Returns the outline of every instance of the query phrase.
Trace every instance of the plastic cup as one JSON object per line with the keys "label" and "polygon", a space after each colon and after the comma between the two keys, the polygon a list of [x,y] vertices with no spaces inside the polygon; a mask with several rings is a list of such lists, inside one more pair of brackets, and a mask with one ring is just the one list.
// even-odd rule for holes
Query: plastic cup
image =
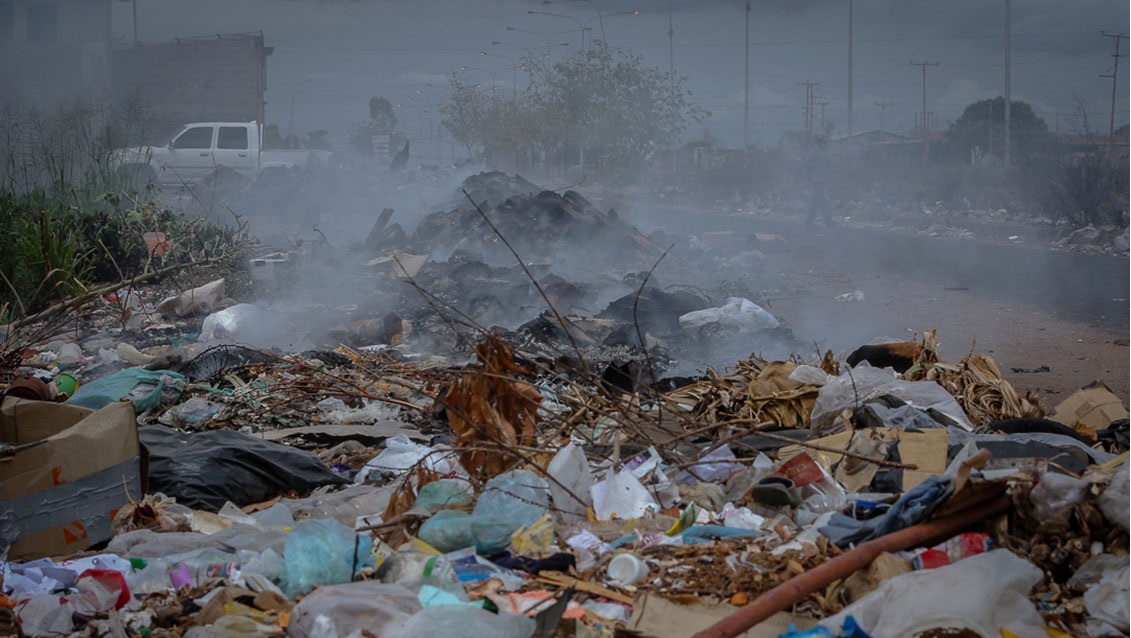
{"label": "plastic cup", "polygon": [[645,579],[650,572],[647,563],[638,556],[626,553],[615,556],[607,566],[607,574],[611,580],[623,585],[634,585]]}

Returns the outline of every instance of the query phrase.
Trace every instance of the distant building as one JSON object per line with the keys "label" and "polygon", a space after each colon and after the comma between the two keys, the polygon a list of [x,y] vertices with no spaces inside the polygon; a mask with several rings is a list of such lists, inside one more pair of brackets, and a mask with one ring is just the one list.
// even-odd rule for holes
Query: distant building
{"label": "distant building", "polygon": [[131,103],[140,106],[151,142],[170,134],[185,123],[195,121],[264,121],[266,81],[266,60],[274,48],[265,46],[262,33],[253,33],[176,39],[163,43],[120,45],[113,50],[113,83],[118,100],[124,104]]}
{"label": "distant building", "polygon": [[111,89],[110,43],[111,39],[111,0],[0,0],[0,88],[0,99],[26,103],[48,108],[64,99],[109,93]]}

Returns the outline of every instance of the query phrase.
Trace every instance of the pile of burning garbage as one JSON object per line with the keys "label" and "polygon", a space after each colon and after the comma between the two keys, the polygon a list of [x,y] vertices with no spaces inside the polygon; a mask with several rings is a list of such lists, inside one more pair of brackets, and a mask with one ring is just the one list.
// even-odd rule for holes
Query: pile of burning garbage
{"label": "pile of burning garbage", "polygon": [[[757,301],[757,267],[744,289],[676,276],[717,271],[735,257],[683,250],[679,268],[660,268],[680,239],[645,235],[572,191],[560,195],[500,173],[469,178],[447,212],[432,213],[408,235],[386,210],[359,248],[355,264],[343,253],[310,247],[268,252],[249,263],[250,286],[238,291],[234,272],[182,291],[138,284],[95,299],[71,315],[9,328],[0,361],[3,584],[0,630],[19,635],[293,636],[1119,636],[1128,634],[1128,411],[1100,381],[1047,412],[1004,380],[991,356],[973,352],[955,363],[942,360],[933,331],[918,340],[815,353]],[[725,365],[692,370],[685,358],[705,352],[738,354]],[[582,267],[555,272],[565,254]]]}

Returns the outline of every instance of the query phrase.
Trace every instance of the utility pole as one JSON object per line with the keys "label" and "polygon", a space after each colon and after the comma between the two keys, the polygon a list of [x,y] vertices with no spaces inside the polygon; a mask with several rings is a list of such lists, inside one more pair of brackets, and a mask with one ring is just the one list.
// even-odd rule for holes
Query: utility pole
{"label": "utility pole", "polygon": [[922,73],[922,107],[920,125],[923,144],[923,160],[925,164],[929,150],[929,142],[928,138],[929,126],[927,117],[926,94],[926,71],[928,66],[937,66],[939,62],[924,62],[918,63],[911,61],[911,66],[920,66]]}
{"label": "utility pole", "polygon": [[1099,77],[1112,77],[1112,88],[1111,107],[1109,125],[1109,143],[1114,143],[1114,116],[1116,101],[1118,74],[1119,58],[1124,56],[1119,53],[1120,47],[1120,41],[1129,37],[1123,34],[1113,34],[1105,32],[1101,32],[1101,36],[1115,38],[1115,52],[1112,57],[1114,58],[1114,66],[1113,73],[1109,75],[1104,74]]}
{"label": "utility pole", "polygon": [[892,102],[886,101],[881,101],[873,104],[881,110],[880,125],[880,130],[884,132],[885,126],[885,115],[886,109],[894,105]]}
{"label": "utility pole", "polygon": [[921,133],[925,139],[928,128],[927,119],[926,94],[926,71],[928,66],[936,66],[940,63],[936,62],[910,62],[910,65],[920,67],[922,72],[922,105],[920,125]]}
{"label": "utility pole", "polygon": [[[675,104],[675,86],[674,63],[674,33],[672,9],[672,0],[668,1],[669,26],[668,34],[669,40],[669,68],[670,96],[673,102],[673,107]],[[675,140],[673,140],[672,151],[672,168],[674,173],[676,167],[676,157],[677,153]]]}
{"label": "utility pole", "polygon": [[804,119],[804,130],[807,137],[812,135],[813,114],[814,100],[814,88],[819,84],[811,81],[799,82],[797,84],[806,87],[806,101],[803,109]]}
{"label": "utility pole", "polygon": [[1011,60],[1011,0],[1005,0],[1005,58],[1004,135],[1003,165],[1007,170],[1011,165],[1011,91],[1010,82]]}
{"label": "utility pole", "polygon": [[853,0],[849,0],[848,9],[848,77],[847,110],[847,132],[850,144],[853,136],[853,126],[854,122],[853,117]]}
{"label": "utility pole", "polygon": [[820,123],[819,127],[823,135],[825,128],[825,107],[830,103],[827,101],[820,101],[815,103],[815,105],[820,107]]}
{"label": "utility pole", "polygon": [[751,5],[749,1],[745,4],[745,66],[744,99],[744,157],[748,155],[749,143],[749,50],[750,46],[749,25],[751,9]]}

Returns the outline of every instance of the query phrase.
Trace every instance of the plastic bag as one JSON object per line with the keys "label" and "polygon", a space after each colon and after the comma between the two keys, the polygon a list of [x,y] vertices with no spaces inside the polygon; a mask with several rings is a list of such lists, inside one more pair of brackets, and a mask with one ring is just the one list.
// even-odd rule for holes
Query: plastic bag
{"label": "plastic bag", "polygon": [[169,371],[153,371],[140,368],[129,368],[82,384],[65,403],[97,410],[111,403],[127,398],[134,404],[136,411],[140,414],[161,404],[163,392],[168,384],[179,393],[187,386],[187,379],[182,375]]}
{"label": "plastic bag", "polygon": [[814,366],[802,364],[796,367],[789,375],[789,379],[803,384],[821,386],[828,382],[829,376],[823,369]]}
{"label": "plastic bag", "polygon": [[697,481],[714,482],[722,482],[726,480],[733,474],[743,469],[743,465],[735,461],[736,457],[734,453],[728,445],[724,444],[709,451],[701,456],[696,464],[690,466],[679,475],[679,484],[686,484]]}
{"label": "plastic bag", "polygon": [[285,445],[264,440],[238,431],[218,430],[194,433],[181,433],[159,425],[139,427],[139,438],[149,451],[149,490],[175,498],[178,503],[196,509],[218,511],[228,500],[240,507],[292,492],[308,493],[320,485],[349,483],[346,479],[332,472],[314,454]]}
{"label": "plastic bag", "polygon": [[472,504],[473,497],[469,490],[469,486],[466,482],[453,479],[441,479],[426,484],[420,488],[414,502],[413,507],[427,510],[433,512],[443,509],[459,509]]}
{"label": "plastic bag", "polygon": [[416,593],[400,585],[368,581],[347,584],[322,586],[303,598],[294,608],[288,628],[288,634],[295,638],[334,638],[360,634],[362,629],[370,635],[386,636],[389,630],[410,618],[422,609]]}
{"label": "plastic bag", "polygon": [[511,546],[516,554],[523,556],[529,556],[542,555],[548,552],[554,541],[554,525],[548,513],[544,514],[537,522],[530,526],[525,526],[512,533]]}
{"label": "plastic bag", "polygon": [[1068,582],[1069,587],[1077,590],[1085,588],[1084,598],[1089,614],[1087,622],[1088,635],[1097,637],[1120,636],[1127,636],[1131,630],[1128,620],[1131,613],[1129,606],[1129,575],[1131,568],[1128,556],[1116,556],[1112,554],[1100,554],[1091,558],[1078,568]]}
{"label": "plastic bag", "polygon": [[199,312],[209,312],[221,303],[226,294],[225,279],[221,278],[198,287],[164,299],[156,306],[156,310],[165,315],[182,317]]}
{"label": "plastic bag", "polygon": [[208,315],[204,320],[198,338],[202,342],[224,340],[253,342],[260,327],[264,324],[267,317],[266,311],[252,304],[241,303]]}
{"label": "plastic bag", "polygon": [[360,470],[355,478],[355,483],[364,483],[371,473],[389,473],[402,476],[418,464],[437,474],[446,475],[453,471],[453,463],[448,459],[454,454],[446,448],[432,448],[413,442],[404,434],[397,434],[387,440],[385,449],[370,461]]}
{"label": "plastic bag", "polygon": [[935,381],[905,381],[895,377],[890,370],[880,369],[861,364],[837,376],[830,376],[826,384],[822,386],[815,401],[811,417],[812,427],[817,430],[830,429],[843,410],[857,407],[869,400],[888,393],[922,410],[934,409],[957,423],[962,428],[970,432],[973,427],[957,400]]}
{"label": "plastic bag", "polygon": [[652,495],[630,471],[621,471],[604,480],[594,484],[591,488],[595,514],[598,520],[607,521],[615,517],[627,520],[643,517],[650,512],[660,509]]}
{"label": "plastic bag", "polygon": [[190,399],[168,410],[174,426],[181,427],[198,428],[223,409],[223,405],[198,396]]}
{"label": "plastic bag", "polygon": [[1115,475],[1097,499],[1097,506],[1109,521],[1125,529],[1129,529],[1129,482],[1129,464],[1125,460],[1116,470]]}
{"label": "plastic bag", "polygon": [[558,513],[568,520],[584,520],[586,516],[585,510],[592,506],[591,488],[595,480],[590,470],[588,460],[583,451],[579,446],[571,442],[557,452],[547,467],[547,474],[556,480],[548,482],[552,502]]}
{"label": "plastic bag", "polygon": [[513,470],[497,475],[488,481],[473,510],[474,516],[492,518],[513,524],[512,532],[520,527],[535,524],[548,509],[550,497],[549,486],[545,479],[528,470]]}
{"label": "plastic bag", "polygon": [[355,574],[366,565],[373,544],[367,533],[360,535],[332,519],[308,519],[296,523],[286,538],[284,551],[285,583],[284,591],[289,598],[308,592],[316,586],[350,582]]}
{"label": "plastic bag", "polygon": [[861,628],[873,638],[905,638],[933,628],[967,629],[983,636],[998,636],[1002,627],[1020,636],[1044,636],[1044,621],[1028,597],[1030,589],[1044,577],[1040,568],[1004,549],[997,549],[936,569],[906,573],[884,581],[874,590],[834,615],[823,620],[819,625],[835,630],[840,629],[848,616],[854,617]]}
{"label": "plastic bag", "polygon": [[1088,482],[1070,476],[1049,471],[1042,475],[1037,484],[1030,492],[1029,497],[1034,506],[1034,513],[1039,520],[1046,520],[1062,513],[1076,503],[1082,502],[1086,496],[1090,486]]}
{"label": "plastic bag", "polygon": [[773,315],[748,299],[733,297],[727,299],[723,306],[704,309],[686,313],[678,318],[680,327],[687,330],[694,329],[713,324],[737,329],[741,332],[748,332],[777,327],[780,323]]}
{"label": "plastic bag", "polygon": [[501,552],[509,546],[512,534],[521,527],[533,525],[547,512],[549,501],[549,487],[544,479],[527,470],[513,470],[498,475],[488,481],[471,514],[461,511],[441,510],[423,524],[418,537],[442,552],[449,552],[473,546],[481,553],[487,555]]}
{"label": "plastic bag", "polygon": [[499,615],[474,606],[464,605],[438,605],[423,609],[404,621],[380,634],[383,638],[480,638],[489,636],[493,638],[529,638],[534,632],[536,625],[535,620],[522,615]]}

